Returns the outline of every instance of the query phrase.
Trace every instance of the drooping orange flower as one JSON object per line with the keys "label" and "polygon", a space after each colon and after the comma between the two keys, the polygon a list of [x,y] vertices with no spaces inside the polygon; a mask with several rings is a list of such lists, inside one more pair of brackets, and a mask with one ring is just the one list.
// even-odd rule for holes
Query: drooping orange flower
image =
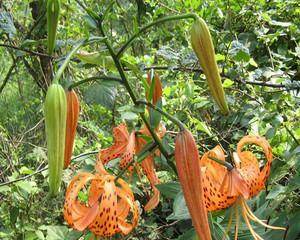
{"label": "drooping orange flower", "polygon": [[[99,159],[105,164],[111,160],[118,158],[121,158],[119,165],[121,169],[123,169],[130,164],[133,160],[134,155],[139,154],[148,142],[143,138],[143,135],[147,136],[151,136],[151,135],[147,127],[143,127],[138,131],[129,132],[125,123],[123,123],[113,129],[113,135],[115,141],[113,145],[106,149],[100,150],[100,155]],[[144,174],[148,179],[150,183],[153,193],[152,197],[149,200],[144,207],[145,211],[149,211],[155,208],[159,204],[160,194],[159,190],[154,186],[160,182],[157,176],[155,171],[154,160],[154,154],[158,156],[161,154],[158,148],[154,153],[149,154],[143,161],[135,165],[135,166],[139,174],[141,168]],[[151,74],[148,72],[147,81],[150,87],[153,86],[152,92],[152,96],[151,101],[154,105],[162,98],[162,85],[158,74],[156,72],[151,80]],[[162,123],[156,123],[155,132],[160,139],[164,137],[166,130]],[[131,173],[133,169],[132,165],[128,170]],[[146,92],[146,98],[148,101],[148,98],[149,91]],[[150,108],[147,109],[151,116]]]}
{"label": "drooping orange flower", "polygon": [[210,157],[214,157],[222,161],[225,161],[225,156],[223,151],[220,146],[216,146],[214,149],[204,154],[200,162],[202,173],[202,180],[204,193],[205,203],[206,207],[208,211],[213,211],[227,208],[233,204],[236,200],[239,195],[244,195],[242,196],[248,197],[249,195],[245,180],[241,177],[237,169],[233,169],[232,171],[227,171],[226,167],[210,159]]}
{"label": "drooping orange flower", "polygon": [[109,148],[100,150],[100,158],[103,164],[105,164],[110,161],[117,158],[121,158],[120,162],[120,166],[121,168],[125,168],[132,159],[135,154],[135,131],[130,134],[129,134],[127,126],[125,123],[121,123],[121,124],[113,129],[113,133],[114,139],[115,140],[114,144],[110,147]]}
{"label": "drooping orange flower", "polygon": [[[138,217],[139,217],[137,204],[135,203],[133,194],[127,183],[121,179],[117,179],[115,184],[115,177],[107,173],[104,168],[101,161],[98,161],[96,166],[97,172],[96,174],[88,173],[80,173],[72,179],[67,189],[64,207],[64,217],[67,223],[74,229],[81,231],[88,229],[97,236],[111,236],[117,233],[129,234],[138,223]],[[84,190],[86,190],[87,201],[83,201],[79,199],[79,194],[80,192],[84,194]]]}
{"label": "drooping orange flower", "polygon": [[199,163],[199,156],[196,143],[192,135],[189,131],[185,129],[178,134],[176,138],[175,147],[175,154],[176,166],[180,182],[189,212],[191,216],[193,224],[200,239],[204,240],[211,239],[210,229],[208,223],[207,210],[205,207],[203,189],[201,178],[202,172]]}
{"label": "drooping orange flower", "polygon": [[[147,142],[140,136],[136,136],[138,133],[134,131],[129,134],[126,123],[123,123],[113,129],[113,133],[115,141],[113,145],[106,149],[100,150],[99,158],[102,162],[104,164],[116,158],[121,158],[119,165],[121,169],[125,168],[133,159],[134,155],[139,153],[143,149]],[[154,164],[153,154],[149,154],[142,162],[136,165],[137,169],[142,168],[143,172],[148,179],[152,188],[154,193],[147,203],[144,208],[146,211],[150,211],[158,205],[160,196],[160,193],[156,187],[154,186],[160,182],[156,174]],[[166,129],[162,126],[156,132],[159,138],[163,137],[165,133]],[[149,136],[150,134],[147,128],[143,127],[142,129],[138,131],[139,135],[145,135]],[[158,155],[161,153],[157,149],[154,154]],[[132,171],[132,168],[128,170]]]}
{"label": "drooping orange flower", "polygon": [[[236,167],[229,171],[223,166],[211,160],[210,157],[214,157],[220,160],[225,161],[224,153],[220,146],[215,147],[214,149],[204,154],[200,162],[202,173],[202,179],[204,194],[206,208],[211,211],[227,208],[232,205],[233,205],[228,228],[229,229],[232,222],[233,214],[235,214],[236,220],[235,240],[238,236],[239,212],[239,208],[241,208],[243,218],[251,233],[254,238],[259,240],[262,239],[253,229],[250,223],[249,219],[254,221],[270,229],[284,230],[284,228],[271,226],[265,223],[256,217],[246,203],[246,199],[253,197],[259,193],[263,188],[266,181],[270,173],[270,169],[272,161],[272,150],[268,142],[264,138],[256,136],[246,136],[239,141],[237,148],[237,153],[232,154]],[[260,172],[258,161],[253,153],[249,151],[243,151],[243,147],[247,144],[254,144],[262,147],[267,161],[263,169]]]}
{"label": "drooping orange flower", "polygon": [[66,131],[65,145],[64,162],[64,169],[66,169],[69,165],[71,160],[76,132],[80,109],[80,105],[79,100],[75,91],[71,90],[72,91],[66,91],[67,105],[67,110]]}

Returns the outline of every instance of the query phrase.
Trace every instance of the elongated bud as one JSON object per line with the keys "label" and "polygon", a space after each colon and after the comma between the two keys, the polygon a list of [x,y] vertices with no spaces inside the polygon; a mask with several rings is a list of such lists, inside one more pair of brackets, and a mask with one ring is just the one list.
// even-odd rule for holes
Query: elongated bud
{"label": "elongated bud", "polygon": [[[158,106],[156,107],[162,108],[162,86],[160,78],[158,74],[156,73],[155,72],[153,76],[152,75],[150,71],[147,76],[147,81],[150,87],[148,91],[146,91],[146,100],[152,102],[152,104]],[[152,109],[153,108],[148,107],[149,116],[150,120],[151,126],[156,129],[158,128],[161,120],[161,113]]]}
{"label": "elongated bud", "polygon": [[[155,72],[152,81],[151,80],[151,75],[150,71],[147,75],[147,81],[150,87],[150,89],[152,85],[154,87],[152,93],[152,103],[155,105],[157,102],[162,96],[162,86],[160,78],[158,74],[156,73]],[[146,92],[146,97],[148,100],[148,92]]]}
{"label": "elongated bud", "polygon": [[210,240],[211,238],[210,230],[208,222],[207,211],[205,206],[204,199],[201,176],[201,170],[199,162],[199,156],[196,144],[191,132],[185,129],[178,134],[176,138],[175,149],[175,154],[176,166],[178,173],[179,178],[183,191],[184,197],[192,219],[193,224],[195,228],[199,238],[202,240]]}
{"label": "elongated bud", "polygon": [[212,95],[214,99],[218,105],[223,114],[228,115],[229,111],[225,97],[224,90],[222,84],[215,57],[215,53],[213,44],[211,36],[208,28],[205,22],[202,18],[197,18],[194,23],[191,30],[191,39],[192,47],[198,58],[201,66],[203,69],[205,75]]}
{"label": "elongated bud", "polygon": [[48,40],[48,52],[50,55],[52,54],[55,47],[56,35],[59,17],[60,9],[61,5],[61,1],[59,0],[48,0],[47,3],[47,20]]}
{"label": "elongated bud", "polygon": [[60,187],[63,167],[64,163],[65,136],[66,130],[66,126],[67,104],[65,92],[61,85],[57,84],[52,84],[48,89],[46,96],[44,107],[45,115],[46,141],[47,140],[48,155],[49,179],[50,195],[56,195],[58,192]]}
{"label": "elongated bud", "polygon": [[79,100],[75,91],[71,90],[66,92],[67,104],[67,110],[66,131],[65,147],[64,162],[64,169],[68,167],[70,163],[72,155],[74,142],[75,138],[77,125],[79,116],[80,106]]}

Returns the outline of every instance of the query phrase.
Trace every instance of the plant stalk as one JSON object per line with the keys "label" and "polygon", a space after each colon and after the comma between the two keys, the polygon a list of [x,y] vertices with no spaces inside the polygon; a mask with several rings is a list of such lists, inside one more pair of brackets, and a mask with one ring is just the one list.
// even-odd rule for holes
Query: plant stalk
{"label": "plant stalk", "polygon": [[169,21],[179,20],[184,19],[190,18],[195,19],[197,18],[197,15],[193,13],[191,13],[187,14],[175,15],[161,18],[150,23],[141,28],[138,32],[131,36],[129,40],[122,46],[116,55],[117,59],[118,57],[118,60],[125,51],[134,41],[139,35],[147,30],[153,26]]}
{"label": "plant stalk", "polygon": [[[137,106],[138,105],[136,96],[135,95],[128,81],[123,68],[113,49],[111,45],[106,38],[106,36],[102,26],[102,22],[99,22],[99,29],[101,33],[104,38],[104,42],[107,47],[119,73],[124,85],[130,96],[135,106]],[[142,119],[150,133],[154,140],[158,146],[162,154],[167,158],[168,158],[168,153],[164,147],[163,146],[160,140],[152,128],[144,113],[139,113]]]}

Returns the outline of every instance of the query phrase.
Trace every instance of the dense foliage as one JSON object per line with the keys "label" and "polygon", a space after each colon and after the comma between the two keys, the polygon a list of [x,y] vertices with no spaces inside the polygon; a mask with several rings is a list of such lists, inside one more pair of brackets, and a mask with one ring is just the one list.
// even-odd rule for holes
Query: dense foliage
{"label": "dense foliage", "polygon": [[[0,159],[0,239],[80,239],[89,239],[91,233],[71,230],[64,221],[63,212],[65,190],[73,176],[78,172],[94,170],[96,155],[100,148],[109,147],[113,142],[112,128],[125,121],[131,130],[139,128],[143,125],[138,113],[145,110],[135,106],[125,88],[119,81],[119,74],[104,43],[98,42],[87,45],[75,54],[61,80],[64,88],[84,80],[76,89],[79,96],[81,109],[71,166],[63,171],[63,184],[60,193],[54,198],[48,198],[49,187],[47,181],[47,155],[43,106],[46,92],[54,74],[79,39],[101,36],[105,32],[108,40],[117,52],[128,39],[146,25],[159,18],[193,12],[202,17],[208,24],[213,38],[222,79],[230,111],[229,116],[223,116],[212,99],[205,78],[190,44],[191,19],[177,20],[159,24],[141,34],[123,54],[121,60],[130,85],[138,99],[145,99],[144,89],[147,72],[153,68],[160,76],[163,87],[163,110],[177,118],[187,126],[196,138],[200,155],[220,144],[229,156],[234,151],[239,140],[247,134],[264,136],[272,146],[274,158],[266,189],[248,202],[255,215],[273,225],[286,227],[286,231],[270,230],[254,223],[254,229],[265,239],[300,239],[300,174],[299,170],[300,144],[300,9],[298,0],[220,1],[166,1],[138,0],[134,1],[62,0],[54,57],[48,55],[47,44],[46,1],[40,0],[2,0],[0,4]],[[144,212],[142,208],[149,198],[150,187],[146,178],[133,173],[131,187],[140,206],[140,219],[137,227],[128,237],[117,236],[112,239],[196,239],[195,234],[173,165],[175,161],[173,156],[167,157],[155,157],[157,175],[161,182],[157,187],[161,193],[160,204],[153,211]],[[229,221],[230,209],[209,213],[210,226],[213,239],[222,239]],[[179,130],[170,119],[162,117],[167,130],[162,144],[171,153],[174,149],[174,139]],[[83,51],[98,52],[96,63],[84,61],[80,55]],[[253,239],[244,223],[240,223],[239,239]],[[98,23],[89,14],[89,9],[103,17],[103,29],[98,29]],[[117,175],[120,171],[115,160],[109,163],[109,171]],[[263,167],[264,158],[259,148],[252,149]],[[234,239],[234,230],[228,233],[228,239]],[[105,81],[102,76],[111,76]]]}

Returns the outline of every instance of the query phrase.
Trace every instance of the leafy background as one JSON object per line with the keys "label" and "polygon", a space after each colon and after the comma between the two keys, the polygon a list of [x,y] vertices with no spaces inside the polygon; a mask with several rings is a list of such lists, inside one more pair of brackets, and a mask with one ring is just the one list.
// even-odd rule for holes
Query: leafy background
{"label": "leafy background", "polygon": [[[231,112],[228,117],[222,116],[210,97],[205,79],[190,46],[190,32],[191,21],[186,20],[166,23],[153,28],[138,39],[122,58],[131,85],[140,99],[145,98],[142,80],[149,69],[154,68],[160,74],[164,89],[163,109],[180,119],[191,129],[197,140],[201,154],[218,144],[233,152],[240,137],[249,134],[258,134],[267,138],[273,148],[274,158],[271,175],[266,189],[249,202],[256,215],[274,225],[286,226],[288,231],[265,231],[261,226],[254,229],[265,239],[299,239],[300,207],[300,177],[299,173],[300,139],[299,81],[300,71],[300,8],[297,0],[249,1],[227,0],[206,1],[198,0],[183,1],[119,0],[113,2],[107,1],[87,0],[82,2],[96,12],[102,13],[106,12],[105,29],[113,46],[117,49],[142,26],[160,17],[182,13],[195,12],[205,19],[209,26],[213,37],[220,69]],[[132,130],[142,125],[125,90],[118,82],[98,81],[80,86],[77,90],[81,98],[81,112],[74,152],[75,159],[70,169],[64,171],[64,184],[60,194],[56,199],[47,200],[47,171],[43,171],[47,164],[43,112],[43,101],[49,81],[49,68],[52,64],[48,57],[38,56],[32,52],[46,53],[46,33],[43,1],[2,0],[0,4],[0,148],[0,239],[88,239],[91,235],[70,230],[65,224],[62,215],[64,191],[72,176],[78,171],[92,171],[95,161],[94,155],[80,156],[80,154],[92,152],[110,145],[113,141],[111,129],[122,121],[126,121]],[[156,159],[158,175],[162,182],[159,186],[162,196],[160,205],[151,213],[142,213],[139,225],[131,235],[121,239],[196,239],[178,182],[172,169],[163,157]],[[74,0],[63,0],[62,13],[58,30],[57,57],[52,61],[55,70],[78,39],[99,34],[95,23]],[[101,44],[93,44],[84,50],[101,52],[102,57],[99,65],[85,64],[75,57],[64,75],[63,83],[66,87],[71,81],[78,81],[103,74],[117,75],[106,50]],[[214,240],[221,239],[228,223],[230,209],[209,215]],[[142,207],[148,196],[141,192],[142,187],[149,189],[147,181],[136,178],[132,186]],[[163,119],[168,131],[164,141],[165,146],[172,150],[177,129],[168,119]],[[240,229],[239,239],[253,239],[243,224]],[[116,171],[116,163],[111,163],[111,170]],[[30,52],[20,51],[27,48]],[[14,49],[6,45],[18,47]]]}

